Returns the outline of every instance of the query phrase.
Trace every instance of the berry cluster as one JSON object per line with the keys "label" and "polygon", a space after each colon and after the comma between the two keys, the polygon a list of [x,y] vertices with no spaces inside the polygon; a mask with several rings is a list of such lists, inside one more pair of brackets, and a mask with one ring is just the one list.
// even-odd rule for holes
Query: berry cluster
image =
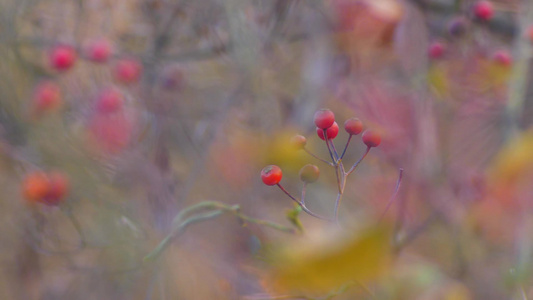
{"label": "berry cluster", "polygon": [[[357,167],[369,152],[371,148],[379,146],[381,142],[381,135],[376,131],[367,129],[363,132],[364,125],[358,118],[351,118],[345,121],[344,126],[345,131],[350,135],[342,152],[338,152],[333,141],[337,136],[339,132],[339,127],[335,119],[334,113],[328,109],[321,109],[316,112],[314,116],[314,122],[317,134],[320,139],[324,140],[328,149],[331,161],[328,161],[320,158],[305,148],[308,139],[301,135],[294,136],[291,140],[291,144],[297,149],[303,150],[315,158],[335,168],[338,185],[338,195],[335,203],[334,220],[338,223],[338,211],[340,203],[346,184],[346,180],[349,175],[354,172]],[[300,179],[304,184],[302,190],[302,198],[298,199],[290,194],[280,183],[282,178],[282,172],[281,168],[275,165],[266,166],[261,172],[261,178],[264,184],[271,186],[276,185],[306,212],[311,215],[322,219],[331,220],[311,212],[306,206],[305,201],[305,192],[306,184],[314,182],[318,180],[320,172],[318,167],[311,164],[302,167],[299,173]],[[346,170],[342,160],[353,136],[359,135],[362,131],[362,141],[368,147],[362,157],[347,170]]]}
{"label": "berry cluster", "polygon": [[[34,117],[39,117],[58,108],[62,105],[63,100],[60,86],[55,82],[51,80],[45,80],[38,84],[35,89],[31,105],[31,112]],[[48,49],[47,63],[50,68],[61,75],[74,68],[78,61],[80,56],[77,49],[70,45],[62,44],[58,44]],[[143,66],[137,59],[131,58],[117,58],[110,67],[110,72],[115,82],[124,85],[130,85],[139,81],[143,72]],[[111,60],[114,53],[114,49],[109,41],[105,39],[98,39],[86,43],[81,50],[81,57],[94,64],[107,64]]]}
{"label": "berry cluster", "polygon": [[22,192],[26,200],[30,203],[40,203],[51,206],[59,205],[65,198],[69,189],[69,180],[63,173],[55,172],[46,173],[44,172],[36,171],[27,174],[23,180],[22,187]]}
{"label": "berry cluster", "polygon": [[[447,27],[447,32],[450,38],[459,38],[467,34],[472,21],[481,25],[485,25],[493,20],[496,13],[496,9],[491,1],[481,0],[475,3],[471,6],[469,12],[465,15],[469,17],[456,17],[450,20]],[[445,57],[448,51],[446,43],[442,39],[433,41],[429,46],[427,51],[428,57],[432,60],[439,60]],[[512,63],[513,60],[511,54],[506,50],[496,50],[491,56],[492,61],[497,65],[504,67],[509,67]],[[532,25],[526,34],[528,39],[533,42],[533,27]]]}

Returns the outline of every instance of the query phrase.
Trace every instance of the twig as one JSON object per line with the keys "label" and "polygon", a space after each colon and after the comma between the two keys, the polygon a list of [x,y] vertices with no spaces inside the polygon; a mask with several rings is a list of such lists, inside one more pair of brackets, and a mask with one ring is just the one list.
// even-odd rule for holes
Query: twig
{"label": "twig", "polygon": [[381,221],[394,201],[396,199],[401,183],[404,169],[402,168],[399,169],[399,174],[395,188],[395,189],[392,195],[389,200],[387,205],[379,220],[380,223]]}

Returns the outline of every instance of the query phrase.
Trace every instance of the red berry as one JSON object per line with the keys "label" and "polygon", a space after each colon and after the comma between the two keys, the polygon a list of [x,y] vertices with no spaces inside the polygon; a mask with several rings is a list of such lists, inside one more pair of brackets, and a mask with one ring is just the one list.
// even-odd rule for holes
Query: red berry
{"label": "red berry", "polygon": [[429,46],[428,53],[429,57],[432,59],[438,59],[442,57],[444,55],[445,51],[445,45],[440,42],[434,42]]}
{"label": "red berry", "polygon": [[77,55],[75,50],[73,47],[65,45],[60,45],[55,47],[50,51],[49,56],[49,61],[51,66],[55,69],[59,71],[65,71],[71,68],[75,63],[77,59]]}
{"label": "red berry", "polygon": [[[335,121],[333,124],[333,125],[328,128],[327,128],[326,132],[328,139],[328,140],[333,139],[338,135],[339,129],[338,125]],[[317,131],[317,135],[323,140],[325,140],[324,136],[323,129],[317,128],[316,131]]]}
{"label": "red berry", "polygon": [[30,202],[39,202],[46,197],[49,192],[49,180],[44,172],[35,171],[26,175],[22,183],[22,193],[25,198]]}
{"label": "red berry", "polygon": [[107,62],[112,53],[112,47],[109,41],[105,39],[101,39],[92,41],[87,45],[85,50],[85,54],[89,60],[98,63],[103,63]]}
{"label": "red berry", "polygon": [[104,90],[100,95],[97,102],[96,106],[96,110],[101,113],[107,114],[108,113],[113,113],[121,110],[123,106],[124,98],[121,92],[116,89],[109,88],[111,89]]}
{"label": "red berry", "polygon": [[305,146],[307,142],[306,138],[304,136],[300,135],[296,135],[291,138],[290,143],[295,149],[303,149]]}
{"label": "red berry", "polygon": [[367,147],[376,147],[380,145],[381,141],[381,136],[378,132],[371,130],[366,130],[362,135],[362,139],[364,143]]}
{"label": "red berry", "polygon": [[131,59],[124,59],[117,62],[114,66],[113,71],[113,75],[115,79],[119,82],[127,84],[132,83],[138,81],[141,75],[143,67],[137,60]]}
{"label": "red berry", "polygon": [[64,199],[68,192],[69,186],[69,182],[67,178],[64,174],[57,172],[53,172],[48,175],[49,187],[48,192],[44,198],[43,198],[42,202],[49,205],[56,205],[60,203]]}
{"label": "red berry", "polygon": [[500,50],[495,53],[493,57],[493,60],[500,65],[505,66],[510,66],[512,63],[512,58],[510,54],[506,51],[504,50]]}
{"label": "red berry", "polygon": [[261,172],[261,178],[264,184],[271,186],[277,184],[281,181],[282,177],[282,171],[278,166],[274,165],[269,165],[264,168]]}
{"label": "red berry", "polygon": [[474,13],[475,17],[481,20],[485,21],[489,20],[493,17],[494,13],[494,9],[493,4],[489,1],[482,0],[477,2],[474,6]]}
{"label": "red berry", "polygon": [[344,124],[345,131],[349,134],[352,135],[356,135],[360,133],[363,129],[363,122],[356,118],[351,118],[347,120],[346,120]]}
{"label": "red berry", "polygon": [[119,111],[118,113],[108,114],[94,114],[90,120],[88,126],[88,130],[89,136],[100,151],[106,152],[112,154],[117,154],[123,151],[131,142],[135,126],[135,120],[123,111]]}
{"label": "red berry", "polygon": [[301,168],[300,172],[299,173],[300,179],[304,182],[308,183],[312,183],[318,180],[320,173],[319,169],[316,165],[308,164]]}
{"label": "red berry", "polygon": [[314,116],[314,122],[317,127],[322,129],[326,129],[332,126],[335,120],[334,114],[331,110],[327,109],[321,109],[316,112]]}
{"label": "red berry", "polygon": [[44,81],[39,83],[35,89],[33,99],[33,108],[35,113],[39,114],[43,112],[53,110],[59,107],[62,101],[61,96],[61,91],[59,86],[55,83],[51,81]]}
{"label": "red berry", "polygon": [[22,185],[22,191],[24,196],[29,202],[36,203],[42,203],[48,205],[58,205],[64,199],[68,192],[69,184],[68,178],[63,174],[58,172],[46,173],[37,171],[28,174],[24,179]]}

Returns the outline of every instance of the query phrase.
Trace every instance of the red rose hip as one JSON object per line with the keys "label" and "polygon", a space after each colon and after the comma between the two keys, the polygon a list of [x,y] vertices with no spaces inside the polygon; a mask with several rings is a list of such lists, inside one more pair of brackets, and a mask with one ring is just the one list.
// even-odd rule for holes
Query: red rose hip
{"label": "red rose hip", "polygon": [[362,132],[363,128],[363,122],[356,118],[351,118],[347,120],[346,120],[344,124],[344,128],[347,133],[351,135],[356,135]]}
{"label": "red rose hip", "polygon": [[122,109],[124,100],[123,96],[121,92],[112,88],[103,91],[100,95],[97,101],[96,105],[96,109],[99,113],[103,113],[105,114],[117,112]]}
{"label": "red rose hip", "polygon": [[109,41],[105,39],[95,40],[90,42],[86,47],[85,52],[86,57],[91,61],[97,63],[103,63],[107,62],[112,53],[112,47]]}
{"label": "red rose hip", "polygon": [[50,50],[49,55],[49,62],[52,68],[59,71],[65,71],[71,68],[75,63],[77,59],[77,55],[75,50],[73,47],[65,45],[58,45]]}
{"label": "red rose hip", "polygon": [[[326,132],[328,139],[329,140],[333,139],[338,135],[339,129],[338,125],[335,121],[333,124],[333,125],[328,128],[327,128]],[[325,140],[324,135],[324,129],[318,128],[315,130],[317,131],[317,135],[323,140]]]}
{"label": "red rose hip", "polygon": [[428,53],[429,57],[432,59],[438,59],[442,58],[445,52],[445,45],[440,42],[434,42],[429,46]]}
{"label": "red rose hip", "polygon": [[489,1],[481,0],[483,1],[479,1],[474,5],[473,10],[475,17],[479,19],[479,20],[486,21],[490,20],[493,17],[494,13],[494,9],[493,4]]}
{"label": "red rose hip", "polygon": [[362,139],[365,145],[367,145],[367,147],[376,147],[380,145],[381,141],[381,135],[375,131],[371,130],[366,130],[362,135]]}
{"label": "red rose hip", "polygon": [[119,82],[126,84],[137,82],[141,76],[143,67],[142,67],[141,63],[136,60],[132,59],[124,59],[117,62],[114,66],[113,71],[113,75],[115,79]]}
{"label": "red rose hip", "polygon": [[264,168],[261,172],[261,178],[264,184],[271,186],[277,184],[281,181],[282,177],[282,171],[278,166],[274,165],[269,165]]}
{"label": "red rose hip", "polygon": [[33,99],[33,109],[36,114],[40,114],[44,112],[53,110],[61,106],[62,101],[61,94],[61,90],[59,86],[55,83],[51,81],[44,81],[39,83],[35,89]]}
{"label": "red rose hip", "polygon": [[314,116],[314,122],[316,126],[317,127],[321,129],[326,129],[332,126],[335,120],[334,114],[331,110],[327,109],[321,109],[316,112]]}
{"label": "red rose hip", "polygon": [[494,62],[502,66],[508,67],[509,66],[512,64],[512,58],[509,52],[508,52],[504,50],[501,50],[494,53],[493,58]]}
{"label": "red rose hip", "polygon": [[68,179],[64,174],[57,172],[53,172],[48,175],[48,179],[49,183],[48,191],[42,202],[49,205],[58,205],[66,196],[68,192],[69,187],[69,183]]}

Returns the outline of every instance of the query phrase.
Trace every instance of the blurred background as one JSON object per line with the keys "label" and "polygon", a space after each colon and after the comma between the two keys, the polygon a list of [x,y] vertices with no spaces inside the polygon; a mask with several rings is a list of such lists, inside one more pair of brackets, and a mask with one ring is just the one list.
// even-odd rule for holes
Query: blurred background
{"label": "blurred background", "polygon": [[[417,299],[532,299],[533,235],[533,130],[533,91],[529,74],[533,33],[533,2],[525,0],[202,0],[0,0],[0,295],[0,299]],[[334,168],[293,147],[290,141],[296,133],[307,137],[307,150],[324,159],[330,159],[326,144],[317,135],[312,116],[322,107],[332,110],[341,130],[333,142],[342,151],[350,135],[341,126],[352,116],[382,136],[382,144],[372,149],[347,182],[340,208],[339,226],[303,213],[279,188],[261,183],[260,171],[267,165],[278,165],[283,171],[282,187],[298,198],[303,191],[298,170],[310,162],[320,167],[320,179],[306,188],[306,206],[315,213],[332,219],[339,186]],[[353,136],[343,161],[347,169],[366,152],[360,135]],[[400,167],[405,172],[396,191]]]}

